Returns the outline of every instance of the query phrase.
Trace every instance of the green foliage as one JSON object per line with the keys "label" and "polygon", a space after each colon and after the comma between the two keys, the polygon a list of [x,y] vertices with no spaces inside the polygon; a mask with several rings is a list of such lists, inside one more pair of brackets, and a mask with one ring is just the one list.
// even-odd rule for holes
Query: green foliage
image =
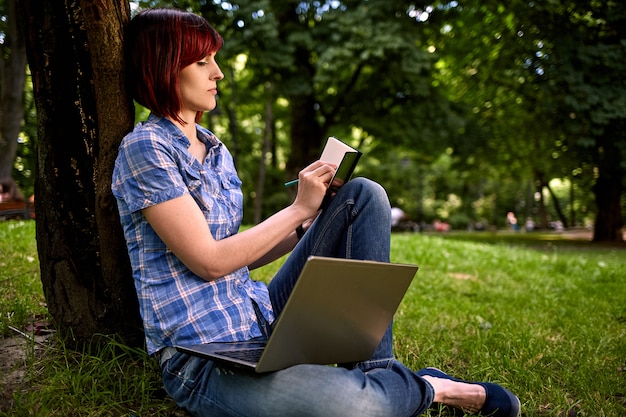
{"label": "green foliage", "polygon": [[[586,134],[569,135],[579,121],[616,119],[620,115],[624,95],[610,82],[613,72],[602,71],[603,78],[589,82],[585,76],[600,64],[619,72],[619,48],[599,43],[577,48],[586,42],[593,42],[594,27],[615,27],[615,23],[582,19],[584,3],[529,4],[524,2],[438,3],[423,8],[392,2],[260,2],[243,0],[235,2],[168,2],[203,13],[227,39],[220,57],[223,66],[234,68],[221,83],[220,105],[232,117],[227,124],[224,117],[214,119],[216,132],[236,154],[242,178],[256,178],[261,157],[260,148],[269,86],[275,90],[274,118],[276,137],[273,143],[273,170],[285,169],[294,153],[288,130],[295,124],[310,123],[293,117],[291,97],[310,95],[316,106],[316,121],[322,135],[334,135],[365,148],[366,157],[357,173],[377,179],[389,189],[391,197],[416,219],[429,222],[438,217],[448,221],[454,215],[456,226],[478,221],[500,225],[507,210],[521,211],[523,216],[538,214],[541,210],[531,196],[538,180],[543,186],[553,178],[568,179],[580,192],[570,206],[594,207],[586,198],[594,182],[593,159],[579,144],[595,146],[596,142]],[[282,178],[269,175],[263,201],[286,201],[278,183],[293,174],[287,174]],[[564,110],[564,105],[595,106],[594,116],[570,119],[578,110]],[[569,65],[559,52],[574,51],[588,67]],[[432,162],[451,157],[446,175]],[[456,212],[444,208],[452,195],[461,201]],[[257,195],[256,184],[243,183],[249,196]],[[564,94],[564,82],[579,92]],[[246,213],[251,213],[253,200],[247,198]],[[573,40],[566,28],[578,28]],[[307,57],[305,66],[297,61],[302,53]],[[572,222],[589,214],[581,211]],[[613,92],[614,100],[600,91]],[[553,219],[559,214],[551,207]],[[400,165],[401,175],[393,170]]]}
{"label": "green foliage", "polygon": [[32,82],[28,73],[24,90],[24,112],[22,130],[20,134],[16,156],[13,168],[13,178],[16,182],[24,196],[29,197],[34,193],[35,170],[37,139],[37,120]]}
{"label": "green foliage", "polygon": [[[434,8],[432,19],[442,22],[430,28],[429,37],[440,56],[438,84],[448,87],[449,98],[465,109],[468,122],[453,144],[460,171],[484,167],[491,171],[490,177],[506,180],[514,176],[545,185],[553,178],[567,179],[588,190],[601,178],[609,178],[611,188],[623,188],[624,151],[626,146],[622,132],[626,118],[624,72],[626,35],[623,30],[626,7],[620,2],[567,1],[561,2],[503,2],[496,0],[478,3],[460,2],[452,7],[444,1]],[[600,193],[596,195],[599,205],[611,197],[614,205],[620,204],[617,198]],[[620,213],[616,212],[608,216],[618,218]],[[619,220],[614,227],[622,227]]]}
{"label": "green foliage", "polygon": [[[436,2],[426,6],[395,1],[294,2],[241,0],[237,1],[138,1],[140,7],[174,6],[200,13],[213,23],[227,41],[217,57],[227,78],[220,82],[219,111],[204,120],[231,149],[244,182],[247,220],[253,218],[260,161],[270,165],[263,195],[263,217],[290,198],[279,185],[316,156],[325,137],[332,134],[365,149],[366,155],[358,174],[375,178],[389,189],[391,200],[402,204],[414,218],[430,222],[435,217],[452,220],[438,213],[453,194],[461,201],[457,212],[445,210],[458,226],[469,221],[484,221],[500,226],[506,211],[514,210],[524,216],[542,212],[532,193],[555,178],[571,184],[575,192],[563,202],[575,209],[567,214],[572,225],[594,215],[597,205],[594,184],[606,172],[618,179],[613,187],[623,188],[626,106],[623,74],[626,70],[624,23],[626,12],[623,2],[574,0],[530,3],[522,1]],[[31,104],[25,127],[23,153],[18,161],[20,185],[29,190],[33,180],[36,135]],[[271,155],[262,155],[262,138],[270,128]],[[294,127],[315,137],[296,143],[291,133]],[[434,162],[450,157],[446,175]],[[294,111],[303,96],[311,112]],[[545,218],[560,216],[552,204]],[[626,210],[622,197],[610,203]],[[598,221],[620,217],[617,212]],[[400,162],[402,176],[393,169]]]}

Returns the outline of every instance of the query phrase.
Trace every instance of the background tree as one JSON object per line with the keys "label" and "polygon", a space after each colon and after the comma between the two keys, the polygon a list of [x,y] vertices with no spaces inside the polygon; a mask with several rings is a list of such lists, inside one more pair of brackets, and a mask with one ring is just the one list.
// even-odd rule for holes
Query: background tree
{"label": "background tree", "polygon": [[[480,160],[485,166],[500,166],[499,178],[530,177],[541,191],[548,186],[552,178],[561,178],[587,188],[592,184],[596,207],[594,241],[622,241],[623,182],[626,108],[625,72],[626,52],[623,46],[625,40],[626,8],[622,2],[575,0],[545,3],[517,1],[502,2],[495,0],[481,2],[442,3],[434,9],[444,24],[430,32],[434,43],[439,49],[449,77],[442,82],[458,87],[450,90],[452,99],[465,104],[475,116],[468,116],[474,129],[464,136],[465,146],[454,147],[462,160],[473,162]],[[556,214],[567,224],[563,210],[557,205]]]}
{"label": "background tree", "polygon": [[535,14],[540,22],[553,22],[551,45],[553,61],[560,71],[546,87],[558,111],[554,116],[555,123],[565,128],[566,138],[565,143],[579,155],[577,168],[586,162],[593,164],[595,181],[592,188],[596,204],[596,220],[594,224],[594,241],[623,241],[623,219],[621,210],[623,196],[626,147],[626,50],[626,5],[622,2],[612,1],[572,0],[561,2],[560,7],[550,8],[538,6]]}
{"label": "background tree", "polygon": [[13,178],[13,166],[16,156],[19,135],[23,118],[23,96],[26,72],[26,49],[23,35],[18,27],[17,14],[17,0],[2,0],[0,4],[0,16],[4,17],[0,22],[0,31],[3,35],[0,41],[0,181],[4,187],[9,186],[22,197]]}
{"label": "background tree", "polygon": [[[278,137],[272,137],[273,149],[280,152],[273,158],[281,172],[268,175],[264,204],[265,216],[287,201],[274,195],[286,195],[285,189],[276,185],[295,176],[299,170],[317,157],[327,136],[334,135],[366,151],[372,165],[395,147],[419,147],[423,154],[437,154],[442,151],[443,140],[457,127],[454,111],[431,83],[433,56],[421,45],[419,23],[408,15],[405,2],[259,1],[204,2],[184,1],[162,2],[140,2],[143,6],[172,5],[193,10],[204,15],[225,37],[226,43],[218,58],[224,67],[235,63],[238,57],[245,55],[245,74],[253,74],[246,81],[229,77],[220,83],[220,109],[226,109],[231,127],[245,119],[240,112],[242,101],[257,100],[256,113],[263,114],[265,97],[276,97],[273,105]],[[245,138],[245,132],[238,129],[235,143],[229,142],[228,131],[221,137],[247,155],[245,148],[259,154],[263,127],[256,124],[258,133]],[[258,189],[247,193],[251,202],[259,195]],[[242,174],[252,165],[240,159]],[[236,83],[236,100],[231,100],[232,87]],[[272,87],[271,94],[255,92]],[[230,115],[238,113],[239,122],[234,122]],[[256,161],[266,161],[265,154]]]}
{"label": "background tree", "polygon": [[125,244],[110,187],[113,164],[121,137],[132,128],[133,110],[124,85],[122,52],[123,26],[129,19],[129,6],[126,0],[86,1],[24,0],[19,3],[21,21],[27,41],[28,61],[32,74],[39,126],[38,167],[35,184],[37,223],[37,239],[43,287],[50,313],[61,333],[78,341],[88,341],[96,334],[119,334],[129,343],[139,343],[142,335],[137,303]]}

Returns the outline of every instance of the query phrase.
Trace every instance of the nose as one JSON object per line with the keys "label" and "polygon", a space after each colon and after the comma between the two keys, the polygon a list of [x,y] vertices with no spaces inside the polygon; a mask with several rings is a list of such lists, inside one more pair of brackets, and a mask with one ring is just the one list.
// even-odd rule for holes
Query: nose
{"label": "nose", "polygon": [[224,75],[221,70],[218,64],[216,62],[211,72],[212,78],[212,79],[217,80],[222,80],[224,77]]}

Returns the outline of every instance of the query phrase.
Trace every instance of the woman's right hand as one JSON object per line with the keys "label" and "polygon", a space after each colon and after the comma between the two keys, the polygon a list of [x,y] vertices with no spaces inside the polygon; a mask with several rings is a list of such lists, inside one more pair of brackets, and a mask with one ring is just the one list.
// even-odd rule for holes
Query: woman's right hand
{"label": "woman's right hand", "polygon": [[328,189],[331,180],[336,170],[336,165],[323,162],[318,160],[301,170],[298,175],[298,189],[296,198],[293,204],[295,206],[300,206],[313,216],[318,212]]}

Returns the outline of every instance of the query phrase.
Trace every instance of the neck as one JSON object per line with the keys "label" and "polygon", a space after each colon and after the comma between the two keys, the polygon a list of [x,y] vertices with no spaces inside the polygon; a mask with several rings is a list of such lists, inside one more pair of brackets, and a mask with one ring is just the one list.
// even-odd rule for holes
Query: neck
{"label": "neck", "polygon": [[[176,120],[168,117],[168,119],[182,131],[187,137],[191,141],[197,139],[196,127],[195,120],[192,119],[192,121],[185,124],[183,124]],[[190,119],[183,117],[182,118],[185,122]]]}
{"label": "neck", "polygon": [[195,123],[188,123],[185,125],[177,124],[178,126],[189,140],[193,142],[195,140],[197,140],[197,134],[196,127]]}
{"label": "neck", "polygon": [[188,150],[201,164],[205,158],[207,154],[206,146],[198,137],[195,123],[188,123],[184,125],[174,120],[172,122],[182,131],[185,136],[189,139],[190,143]]}

